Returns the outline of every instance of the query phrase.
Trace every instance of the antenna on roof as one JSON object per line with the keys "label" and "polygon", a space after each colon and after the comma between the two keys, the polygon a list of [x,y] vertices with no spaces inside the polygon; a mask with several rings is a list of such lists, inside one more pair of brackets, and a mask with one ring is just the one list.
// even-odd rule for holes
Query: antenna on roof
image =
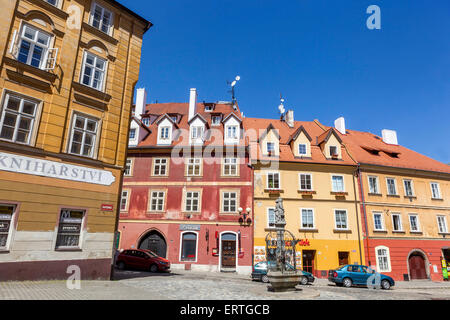
{"label": "antenna on roof", "polygon": [[281,102],[278,108],[280,113],[280,118],[282,121],[285,115],[285,110],[286,112],[284,105],[285,99],[283,98],[281,92],[280,95],[280,102]]}
{"label": "antenna on roof", "polygon": [[227,82],[231,87],[231,91],[228,92],[231,92],[232,96],[232,104],[234,105],[236,104],[235,91],[235,87],[237,83],[237,82],[241,80],[240,76],[236,76],[235,80],[232,82],[227,81]]}

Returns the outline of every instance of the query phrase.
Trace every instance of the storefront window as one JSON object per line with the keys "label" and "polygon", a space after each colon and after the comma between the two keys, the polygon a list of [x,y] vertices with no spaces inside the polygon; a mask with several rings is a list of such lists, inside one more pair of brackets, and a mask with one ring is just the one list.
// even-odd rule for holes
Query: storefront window
{"label": "storefront window", "polygon": [[80,210],[62,209],[61,214],[56,245],[56,249],[67,248],[80,248],[80,237],[82,224],[85,212]]}
{"label": "storefront window", "polygon": [[0,249],[5,249],[7,246],[9,236],[11,229],[12,218],[15,210],[15,206],[9,205],[0,205]]}
{"label": "storefront window", "polygon": [[182,236],[182,244],[181,261],[196,261],[197,235],[194,233],[184,233]]}

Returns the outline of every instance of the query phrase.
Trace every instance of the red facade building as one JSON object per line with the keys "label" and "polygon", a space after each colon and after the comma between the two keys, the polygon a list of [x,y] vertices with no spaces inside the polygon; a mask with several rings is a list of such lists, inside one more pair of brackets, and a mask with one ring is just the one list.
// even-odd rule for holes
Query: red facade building
{"label": "red facade building", "polygon": [[138,91],[134,123],[136,130],[130,140],[139,137],[138,145],[129,147],[127,167],[124,177],[119,228],[120,236],[119,249],[137,248],[148,249],[170,260],[172,269],[176,268],[210,271],[226,271],[248,274],[252,271],[253,225],[252,217],[253,205],[252,169],[248,166],[248,154],[243,136],[242,117],[237,105],[225,102],[213,103],[197,103],[197,91],[192,88],[189,103],[142,104],[145,98],[138,96],[144,94],[142,90]]}

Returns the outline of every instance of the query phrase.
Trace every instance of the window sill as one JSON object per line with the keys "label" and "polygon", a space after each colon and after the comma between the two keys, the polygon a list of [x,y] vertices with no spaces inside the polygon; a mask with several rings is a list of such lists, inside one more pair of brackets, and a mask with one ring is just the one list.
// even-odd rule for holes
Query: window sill
{"label": "window sill", "polygon": [[317,229],[311,229],[305,228],[301,228],[300,230],[299,228],[299,232],[304,233],[317,233],[320,231]]}
{"label": "window sill", "polygon": [[302,195],[314,195],[318,193],[316,191],[308,190],[298,190],[298,193]]}
{"label": "window sill", "polygon": [[440,201],[444,201],[444,199],[442,198],[431,198],[431,200]]}
{"label": "window sill", "polygon": [[352,230],[348,229],[334,229],[333,232],[335,233],[348,234],[352,234]]}
{"label": "window sill", "polygon": [[54,250],[57,252],[82,252],[83,250],[79,248],[58,248]]}
{"label": "window sill", "polygon": [[398,230],[399,231],[393,230],[392,233],[402,234],[406,234],[406,231]]}
{"label": "window sill", "polygon": [[46,10],[51,12],[61,18],[65,20],[67,20],[69,16],[68,14],[59,8],[55,6],[50,4],[46,1],[42,0],[28,0],[31,2],[45,9]]}
{"label": "window sill", "polygon": [[271,194],[277,194],[284,193],[284,190],[280,189],[265,189],[264,192]]}
{"label": "window sill", "polygon": [[400,195],[395,195],[387,194],[387,197],[400,198]]}
{"label": "window sill", "polygon": [[380,193],[368,193],[369,196],[378,196],[379,197],[383,195]]}
{"label": "window sill", "polygon": [[8,254],[11,252],[7,249],[0,249],[0,255],[3,254]]}
{"label": "window sill", "polygon": [[406,196],[405,194],[404,198],[411,199],[417,199],[417,197],[415,196]]}
{"label": "window sill", "polygon": [[437,234],[444,236],[445,237],[446,236],[450,236],[450,233],[448,232],[443,233],[445,232],[440,232]]}
{"label": "window sill", "polygon": [[[33,74],[47,81],[52,83],[57,79],[56,75],[48,71],[43,70],[24,63],[19,61],[15,59],[4,56],[3,60],[4,60],[5,64],[25,71]],[[20,73],[21,76],[26,77],[25,75],[21,74]],[[36,81],[40,81],[37,78]]]}
{"label": "window sill", "polygon": [[[89,95],[97,99],[101,100],[105,102],[109,102],[111,100],[112,96],[108,94],[107,93],[96,89],[75,81],[74,82],[73,80],[72,85],[76,91]],[[105,108],[103,107],[99,106],[101,107],[99,108]]]}
{"label": "window sill", "polygon": [[344,196],[348,196],[348,192],[331,192],[331,195],[340,196],[340,197]]}
{"label": "window sill", "polygon": [[421,231],[411,231],[409,232],[410,234],[423,235],[423,232]]}
{"label": "window sill", "polygon": [[387,234],[388,233],[387,230],[373,230],[374,233],[382,233]]}

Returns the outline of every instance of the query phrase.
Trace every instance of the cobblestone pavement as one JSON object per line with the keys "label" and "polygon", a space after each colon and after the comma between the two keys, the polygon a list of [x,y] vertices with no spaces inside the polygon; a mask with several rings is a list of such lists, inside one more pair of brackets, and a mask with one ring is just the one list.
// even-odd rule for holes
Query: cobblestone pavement
{"label": "cobblestone pavement", "polygon": [[142,300],[301,300],[450,300],[450,283],[417,282],[401,283],[389,291],[360,288],[347,288],[337,287],[322,279],[317,279],[313,285],[299,286],[299,291],[287,293],[276,293],[268,292],[267,285],[260,282],[251,281],[249,277],[232,274],[191,272],[176,270],[170,273],[154,274],[142,272],[128,271],[116,272],[115,281],[82,281],[80,290],[68,290],[65,281],[35,282],[12,282],[0,283],[0,300]]}

